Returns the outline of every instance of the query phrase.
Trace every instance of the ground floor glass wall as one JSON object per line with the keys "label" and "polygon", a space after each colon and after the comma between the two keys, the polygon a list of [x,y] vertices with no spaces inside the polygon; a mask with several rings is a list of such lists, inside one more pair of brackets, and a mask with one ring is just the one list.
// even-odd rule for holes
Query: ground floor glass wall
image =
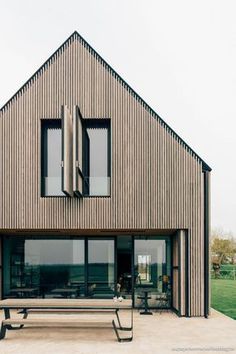
{"label": "ground floor glass wall", "polygon": [[19,237],[10,237],[4,239],[3,292],[4,297],[31,297],[54,298],[77,298],[86,296],[91,297],[100,297],[105,298],[114,296],[115,280],[114,251],[114,239],[102,239],[96,240],[79,238],[55,239],[57,238],[50,239]]}
{"label": "ground floor glass wall", "polygon": [[3,297],[12,297],[72,298],[88,297],[101,298],[111,298],[115,296],[134,299],[134,306],[143,307],[144,302],[142,298],[147,291],[148,293],[150,307],[169,307],[171,302],[171,237],[122,235],[112,237],[48,237],[36,236],[32,237],[14,236],[6,236],[3,241]]}

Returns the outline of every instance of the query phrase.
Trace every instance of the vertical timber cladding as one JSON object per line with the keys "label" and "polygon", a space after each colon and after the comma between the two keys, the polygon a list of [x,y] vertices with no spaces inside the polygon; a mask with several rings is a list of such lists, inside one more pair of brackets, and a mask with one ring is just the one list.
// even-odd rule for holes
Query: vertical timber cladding
{"label": "vertical timber cladding", "polygon": [[[190,316],[204,315],[204,263],[201,256],[204,254],[203,205],[202,161],[101,58],[76,32],[71,36],[47,62],[0,111],[0,193],[1,197],[0,218],[0,229],[73,229],[77,230],[100,229],[143,229],[147,230],[162,229],[187,229],[189,242],[189,265],[190,289],[189,300]],[[63,111],[63,117],[69,120],[68,112],[73,113],[74,106],[78,105],[84,118],[111,118],[111,197],[103,198],[40,197],[40,118],[55,119],[61,117],[61,105],[69,107]],[[73,186],[67,184],[68,173],[64,178],[64,189],[70,196],[73,191]]]}
{"label": "vertical timber cladding", "polygon": [[2,268],[3,264],[2,255],[3,250],[2,252],[2,237],[0,237],[0,299],[2,299],[2,292],[3,294],[2,283],[3,273]]}
{"label": "vertical timber cladding", "polygon": [[187,232],[184,230],[180,230],[178,231],[178,235],[179,251],[178,249],[179,257],[179,270],[180,268],[179,275],[179,297],[180,301],[179,306],[179,312],[181,316],[183,316],[187,315],[186,303],[188,294],[188,290],[187,279],[188,275],[187,274],[187,270],[186,268],[187,264],[186,260],[187,254],[186,246],[187,248]]}
{"label": "vertical timber cladding", "polygon": [[188,315],[189,311],[188,296],[189,292],[188,287],[188,238],[187,240],[188,235],[186,230],[178,230],[175,234],[172,239],[172,267],[173,265],[172,274],[172,305],[177,311],[180,316],[184,316]]}
{"label": "vertical timber cladding", "polygon": [[179,280],[179,254],[178,250],[179,250],[178,234],[177,233],[173,236],[172,241],[172,304],[173,308],[179,312],[180,308],[179,303],[179,285],[180,287]]}
{"label": "vertical timber cladding", "polygon": [[203,172],[204,178],[204,316],[207,318],[209,314],[210,310],[210,288],[209,284],[210,280],[210,251],[209,247],[210,227],[210,174],[207,170]]}

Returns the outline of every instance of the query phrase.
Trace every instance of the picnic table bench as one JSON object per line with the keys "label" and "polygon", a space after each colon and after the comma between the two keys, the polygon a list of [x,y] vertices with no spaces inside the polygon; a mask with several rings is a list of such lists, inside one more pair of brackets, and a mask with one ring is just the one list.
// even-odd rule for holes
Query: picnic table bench
{"label": "picnic table bench", "polygon": [[[81,328],[112,328],[115,332],[118,341],[123,342],[132,341],[133,337],[133,308],[131,300],[124,300],[121,302],[116,302],[112,299],[105,300],[99,299],[18,299],[6,299],[0,301],[0,307],[4,312],[5,319],[2,321],[0,333],[0,339],[4,338],[6,334],[6,330],[15,330],[23,328],[26,325],[31,325],[47,327],[52,326],[67,326]],[[80,313],[93,314],[112,314],[116,316],[111,320],[102,321],[93,319],[75,318],[59,318],[44,318],[28,317],[30,313],[38,313],[42,314],[53,313],[75,313],[79,315]],[[119,310],[130,310],[131,314],[130,327],[122,326],[119,314]],[[10,310],[16,310],[24,316],[21,318],[11,318]],[[121,337],[119,331],[130,331],[130,337]]]}

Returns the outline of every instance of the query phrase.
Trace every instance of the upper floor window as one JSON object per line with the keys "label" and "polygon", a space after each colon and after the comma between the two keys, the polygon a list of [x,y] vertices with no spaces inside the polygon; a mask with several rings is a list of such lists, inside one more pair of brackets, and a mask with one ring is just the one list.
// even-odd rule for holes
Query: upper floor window
{"label": "upper floor window", "polygon": [[110,196],[110,127],[110,121],[106,120],[92,119],[84,120],[84,122],[83,151],[83,173],[84,177],[83,190],[83,196]]}
{"label": "upper floor window", "polygon": [[66,106],[62,106],[62,119],[42,119],[41,140],[42,144],[41,151],[41,196],[76,196],[80,197],[87,196],[110,196],[111,158],[110,119],[83,119],[77,105],[72,115]]}
{"label": "upper floor window", "polygon": [[62,153],[61,145],[62,137],[61,124],[61,120],[57,119],[50,120],[46,119],[42,121],[42,127],[41,131],[42,137],[41,162],[41,194],[44,196],[66,196],[62,191],[61,167]]}

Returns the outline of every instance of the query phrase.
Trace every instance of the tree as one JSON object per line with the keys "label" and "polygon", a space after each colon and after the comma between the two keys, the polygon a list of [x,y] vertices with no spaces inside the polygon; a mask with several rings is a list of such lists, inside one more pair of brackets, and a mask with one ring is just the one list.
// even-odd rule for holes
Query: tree
{"label": "tree", "polygon": [[216,278],[219,274],[220,268],[223,263],[228,263],[228,262],[233,264],[236,253],[236,241],[232,234],[224,232],[222,229],[216,229],[212,231],[211,240],[211,241],[212,263]]}

